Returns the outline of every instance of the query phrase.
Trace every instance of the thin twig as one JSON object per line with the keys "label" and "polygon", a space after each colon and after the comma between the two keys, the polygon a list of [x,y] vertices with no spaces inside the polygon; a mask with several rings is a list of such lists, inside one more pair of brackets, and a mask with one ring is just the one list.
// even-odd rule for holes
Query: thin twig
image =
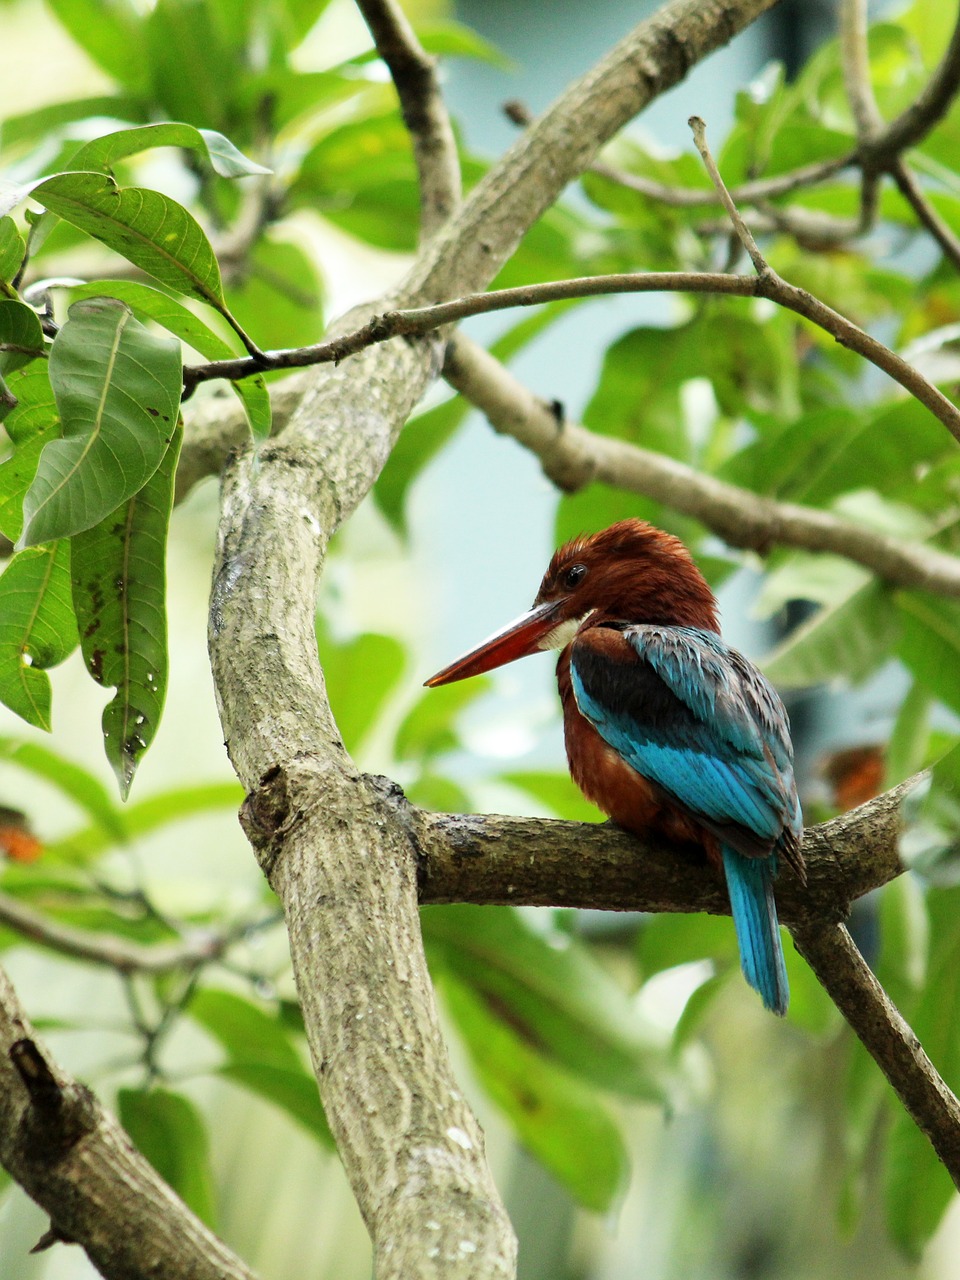
{"label": "thin twig", "polygon": [[960,412],[939,390],[889,348],[807,292],[788,283],[764,262],[762,275],[753,276],[689,272],[639,273],[573,279],[474,294],[442,304],[381,313],[350,333],[307,347],[266,352],[258,359],[237,358],[184,368],[185,395],[201,382],[217,378],[239,379],[262,371],[339,362],[368,347],[401,336],[422,336],[463,318],[517,306],[531,306],[553,301],[621,293],[684,292],[767,298],[803,316],[833,336],[836,341],[863,356],[885,372],[925,406],[960,440]]}
{"label": "thin twig", "polygon": [[898,159],[892,167],[890,172],[900,192],[912,207],[918,219],[940,246],[944,255],[950,259],[956,269],[960,271],[960,240],[930,202],[912,170],[903,159]]}
{"label": "thin twig", "polygon": [[688,123],[692,131],[695,143],[710,177],[716,189],[721,202],[729,217],[736,233],[753,264],[758,276],[762,277],[769,268],[752,234],[744,221],[723,180],[706,142],[705,127],[704,121],[700,117],[690,116]]}
{"label": "thin twig", "polygon": [[495,430],[512,437],[538,457],[549,479],[569,493],[595,481],[662,502],[676,511],[694,517],[731,545],[766,554],[777,546],[840,554],[898,587],[927,590],[952,598],[960,598],[960,559],[925,544],[914,544],[855,524],[829,511],[775,500],[706,475],[670,457],[612,437],[596,434],[569,419],[560,424],[552,407],[532,393],[505,366],[460,331],[451,338],[444,368],[446,381],[483,412]]}
{"label": "thin twig", "polygon": [[845,90],[855,124],[859,148],[876,136],[883,126],[871,83],[867,32],[868,24],[866,0],[842,0],[840,7],[840,48]]}

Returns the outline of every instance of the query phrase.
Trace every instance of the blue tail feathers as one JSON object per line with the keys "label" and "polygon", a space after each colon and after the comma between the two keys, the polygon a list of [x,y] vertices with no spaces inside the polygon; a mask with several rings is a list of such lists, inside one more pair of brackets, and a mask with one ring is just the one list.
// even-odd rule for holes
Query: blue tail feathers
{"label": "blue tail feathers", "polygon": [[773,880],[777,866],[774,858],[745,857],[727,846],[723,846],[722,855],[743,973],[747,981],[760,995],[766,1007],[782,1017],[786,1012],[789,1000],[789,990],[773,892]]}

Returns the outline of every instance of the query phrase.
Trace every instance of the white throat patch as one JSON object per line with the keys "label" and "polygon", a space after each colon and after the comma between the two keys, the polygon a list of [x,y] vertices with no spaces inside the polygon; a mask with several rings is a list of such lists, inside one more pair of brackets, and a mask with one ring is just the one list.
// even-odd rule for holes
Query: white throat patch
{"label": "white throat patch", "polygon": [[595,610],[590,610],[582,616],[564,621],[544,636],[538,643],[537,648],[541,650],[562,650],[571,642],[580,626]]}

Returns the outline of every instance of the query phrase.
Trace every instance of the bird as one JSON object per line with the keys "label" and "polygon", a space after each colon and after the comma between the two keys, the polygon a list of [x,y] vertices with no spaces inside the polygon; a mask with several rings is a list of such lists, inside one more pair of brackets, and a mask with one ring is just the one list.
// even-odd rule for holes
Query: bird
{"label": "bird", "polygon": [[553,555],[531,609],[425,682],[431,688],[477,675],[538,651],[559,650],[557,676],[568,766],[578,788],[618,825],[640,836],[658,835],[673,843],[699,846],[726,881],[743,974],[768,1009],[781,1016],[787,1012],[789,991],[773,888],[781,860],[806,884],[801,841],[803,822],[797,792],[788,717],[780,697],[756,666],[722,639],[716,599],[683,541],[645,521],[632,517],[565,543]]}

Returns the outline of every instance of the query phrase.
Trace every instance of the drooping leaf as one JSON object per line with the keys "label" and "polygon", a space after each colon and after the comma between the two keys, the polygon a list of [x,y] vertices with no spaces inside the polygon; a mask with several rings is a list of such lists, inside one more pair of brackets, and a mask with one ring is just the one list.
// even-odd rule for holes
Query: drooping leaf
{"label": "drooping leaf", "polygon": [[74,602],[85,664],[97,683],[117,690],[104,710],[102,723],[106,754],[118,778],[122,798],[126,799],[138,762],[157,732],[165,698],[168,666],[165,597],[165,550],[182,429],[177,428],[158,468],[143,487],[98,524],[73,538],[72,577]]}
{"label": "drooping leaf", "polygon": [[[238,355],[237,351],[178,300],[159,290],[139,282],[106,280],[94,282],[71,289],[73,299],[112,297],[124,302],[136,312],[153,320],[200,353],[207,360],[229,359]],[[269,394],[261,374],[228,383],[242,403],[253,434],[259,440],[269,436],[272,417]]]}
{"label": "drooping leaf", "polygon": [[70,167],[76,171],[109,170],[120,160],[148,149],[159,147],[174,147],[190,149],[204,156],[220,176],[228,178],[270,173],[268,169],[244,155],[223,135],[213,130],[197,128],[191,124],[166,122],[129,128],[109,133],[84,144],[72,158]]}
{"label": "drooping leaf", "polygon": [[215,1227],[214,1184],[210,1165],[207,1135],[202,1116],[193,1103],[183,1094],[160,1088],[141,1090],[126,1088],[118,1092],[118,1111],[121,1122],[136,1146],[165,1180],[203,1222]]}
{"label": "drooping leaf", "polygon": [[181,385],[180,343],[150,332],[136,320],[124,303],[102,298],[75,302],[53,345],[50,358],[50,379],[62,423],[63,437],[45,445],[35,478],[25,497],[22,542],[27,546],[89,529],[143,487],[160,464],[176,427]]}
{"label": "drooping leaf", "polygon": [[15,555],[0,578],[0,701],[29,723],[47,730],[51,729],[51,689],[46,670],[62,662],[76,646],[78,637],[70,596],[70,549],[68,541],[62,540],[53,544],[24,550]]}
{"label": "drooping leaf", "polygon": [[226,309],[218,263],[206,235],[191,214],[181,205],[161,193],[145,188],[119,188],[111,176],[99,173],[71,172],[51,177],[32,189],[31,197],[68,222],[96,238],[169,287],[201,299],[224,313]]}
{"label": "drooping leaf", "polygon": [[576,940],[546,939],[529,928],[517,913],[508,908],[477,908],[465,905],[426,909],[423,914],[424,937],[431,958],[469,984],[523,1041],[591,1084],[637,1098],[663,1100],[669,1089],[666,1037],[641,1018],[627,996]]}
{"label": "drooping leaf", "polygon": [[[10,299],[0,299],[0,375],[5,376],[44,355],[45,345],[39,318],[34,311],[23,303]],[[3,350],[3,345],[14,346],[26,349],[21,351]]]}
{"label": "drooping leaf", "polygon": [[628,1158],[620,1130],[593,1090],[549,1061],[511,1030],[468,985],[446,974],[442,986],[446,1004],[470,1054],[476,1073],[489,1095],[506,1113],[522,1143],[582,1206],[601,1213],[609,1209],[623,1189],[628,1171]]}

